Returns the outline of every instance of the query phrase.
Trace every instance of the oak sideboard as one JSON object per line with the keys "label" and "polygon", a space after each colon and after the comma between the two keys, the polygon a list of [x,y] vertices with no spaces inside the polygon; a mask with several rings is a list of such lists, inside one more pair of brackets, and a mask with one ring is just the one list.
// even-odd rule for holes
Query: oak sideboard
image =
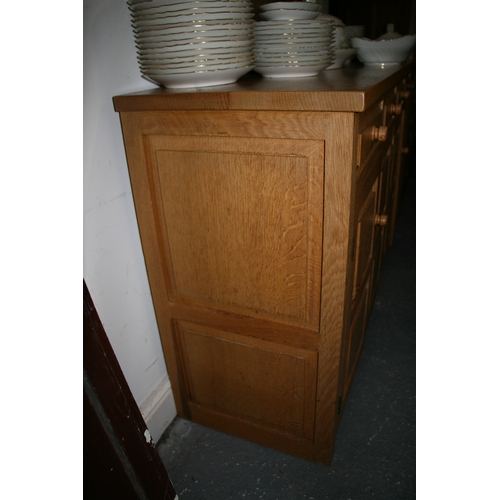
{"label": "oak sideboard", "polygon": [[335,436],[363,346],[365,331],[386,251],[392,241],[408,148],[408,131],[415,91],[415,63],[383,68],[352,66],[307,78],[272,80],[250,73],[232,85],[181,90],[157,89],[114,97],[115,110],[119,112],[141,239],[163,350],[179,416],[204,425],[325,465],[331,461]]}

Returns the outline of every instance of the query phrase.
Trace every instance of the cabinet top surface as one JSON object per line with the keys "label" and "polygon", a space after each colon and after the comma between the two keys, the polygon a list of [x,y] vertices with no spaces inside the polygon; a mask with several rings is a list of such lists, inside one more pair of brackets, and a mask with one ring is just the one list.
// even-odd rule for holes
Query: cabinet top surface
{"label": "cabinet top surface", "polygon": [[119,112],[132,111],[199,110],[263,110],[286,111],[330,111],[361,112],[367,109],[388,90],[399,82],[414,66],[414,62],[401,66],[380,68],[364,66],[345,67],[341,69],[321,72],[317,77],[281,79],[264,78],[252,72],[230,85],[184,89],[170,89],[160,88],[113,97],[115,110]]}

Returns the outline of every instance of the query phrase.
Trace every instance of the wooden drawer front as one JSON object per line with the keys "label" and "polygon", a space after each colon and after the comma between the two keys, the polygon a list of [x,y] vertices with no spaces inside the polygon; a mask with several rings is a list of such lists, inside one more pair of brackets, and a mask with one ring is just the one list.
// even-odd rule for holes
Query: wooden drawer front
{"label": "wooden drawer front", "polygon": [[236,334],[186,322],[176,322],[176,330],[183,375],[186,384],[188,405],[194,420],[208,418],[215,413],[230,422],[265,427],[268,432],[287,433],[311,440],[314,436],[317,372],[317,352],[271,343]]}
{"label": "wooden drawer front", "polygon": [[386,98],[384,101],[384,118],[383,122],[387,129],[387,138],[386,142],[389,142],[393,136],[394,136],[402,118],[404,109],[403,103],[398,102],[398,98],[400,94],[400,90],[399,87],[394,87],[393,91],[387,94]]}
{"label": "wooden drawer front", "polygon": [[379,192],[378,198],[377,211],[378,215],[388,215],[388,204],[389,196],[393,186],[394,181],[393,176],[393,169],[395,157],[395,147],[391,144],[384,157],[382,162],[379,180],[379,184],[378,188]]}
{"label": "wooden drawer front", "polygon": [[413,81],[409,78],[405,78],[402,83],[398,87],[397,102],[401,104],[405,107],[409,106],[408,105],[414,97],[414,91],[415,85]]}
{"label": "wooden drawer front", "polygon": [[384,119],[384,102],[382,99],[380,102],[361,115],[359,125],[358,142],[357,157],[358,175],[363,170],[366,164],[376,149],[378,149],[383,141],[380,140],[379,132],[383,133]]}
{"label": "wooden drawer front", "polygon": [[319,330],[319,318],[321,279],[324,147],[324,141],[277,139],[217,137],[149,136],[146,141],[149,150],[151,187],[156,205],[167,285],[170,300],[236,314],[270,319]]}
{"label": "wooden drawer front", "polygon": [[393,115],[400,109],[396,106],[399,92],[399,88],[400,87],[396,86],[384,96],[384,114],[383,125],[387,125]]}
{"label": "wooden drawer front", "polygon": [[360,210],[358,217],[355,247],[354,277],[353,288],[353,301],[358,294],[370,268],[373,256],[373,247],[376,209],[378,183],[378,179],[377,179]]}

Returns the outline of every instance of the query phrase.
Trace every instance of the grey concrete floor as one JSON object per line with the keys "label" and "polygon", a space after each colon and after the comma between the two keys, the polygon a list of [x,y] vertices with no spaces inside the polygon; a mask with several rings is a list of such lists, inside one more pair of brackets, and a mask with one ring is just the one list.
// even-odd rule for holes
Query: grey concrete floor
{"label": "grey concrete floor", "polygon": [[393,245],[388,252],[366,334],[364,348],[337,436],[333,459],[330,467],[316,464],[275,451],[204,427],[177,417],[159,441],[157,448],[168,471],[180,500],[225,500],[240,499],[293,500],[297,499],[314,500],[410,499],[416,497],[416,482],[415,443],[416,425],[415,412],[416,330],[415,307],[416,298],[415,215],[415,178],[411,173],[403,193],[402,203]]}

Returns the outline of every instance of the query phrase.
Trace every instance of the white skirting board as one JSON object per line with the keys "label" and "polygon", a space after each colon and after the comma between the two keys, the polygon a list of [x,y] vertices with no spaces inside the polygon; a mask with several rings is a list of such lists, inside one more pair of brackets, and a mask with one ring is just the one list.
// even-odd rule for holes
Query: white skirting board
{"label": "white skirting board", "polygon": [[157,443],[166,429],[174,419],[177,414],[173,395],[170,382],[168,376],[165,376],[155,389],[139,408],[154,442]]}

